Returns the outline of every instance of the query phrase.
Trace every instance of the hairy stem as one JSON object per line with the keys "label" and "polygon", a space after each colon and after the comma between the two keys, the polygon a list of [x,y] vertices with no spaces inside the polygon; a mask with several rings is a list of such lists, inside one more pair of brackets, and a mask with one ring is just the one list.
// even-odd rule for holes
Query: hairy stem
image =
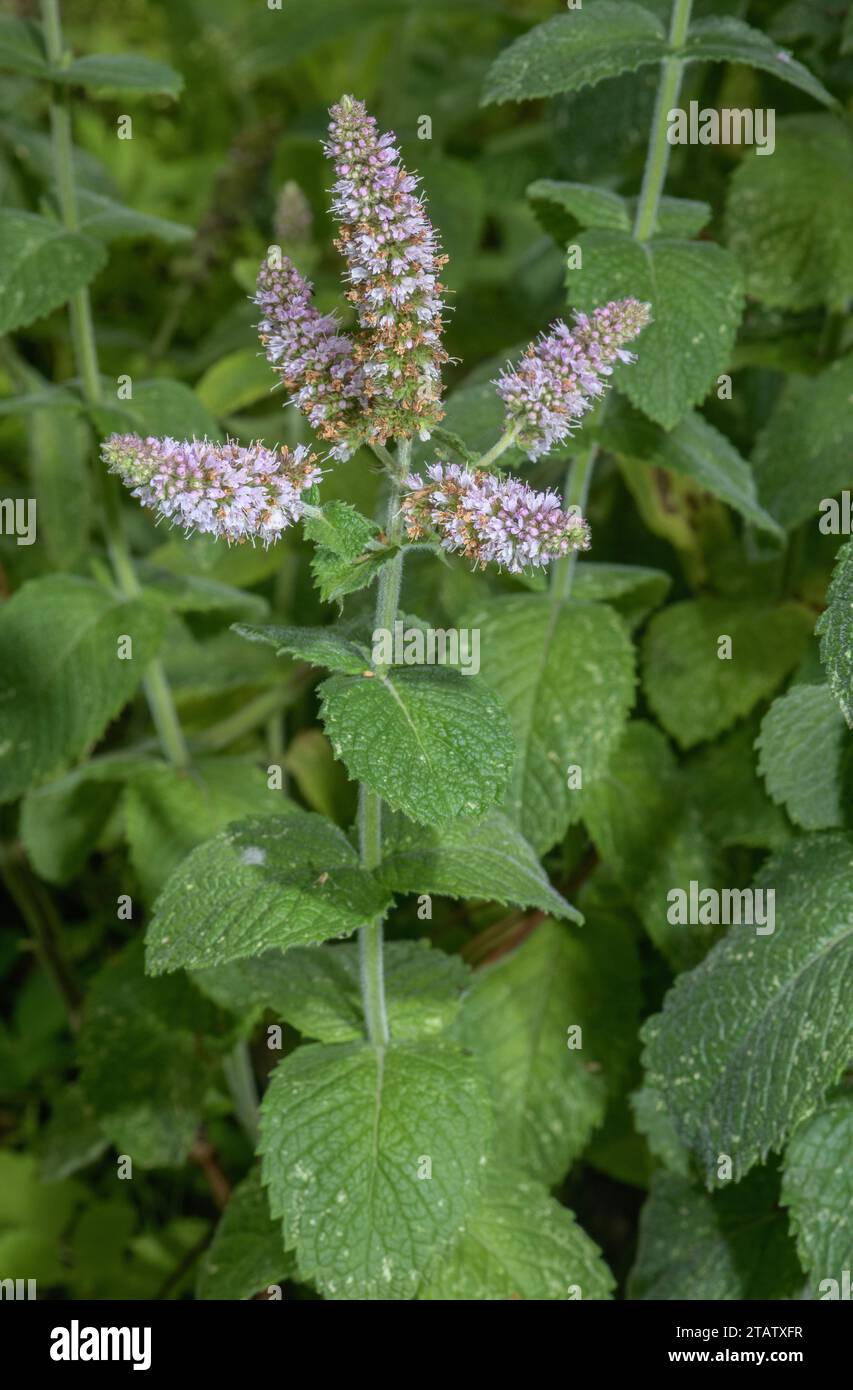
{"label": "hairy stem", "polygon": [[[386,1045],[390,1038],[385,1000],[383,958],[383,918],[378,918],[361,928],[359,935],[360,970],[363,1009],[369,1039],[377,1048]],[[382,799],[362,783],[359,790],[359,810],[358,817],[360,854],[363,867],[369,871],[378,867],[382,857]],[[404,557],[401,549],[383,568],[379,577],[374,627],[392,631],[398,609]],[[400,494],[402,481],[408,471],[411,445],[407,439],[400,443],[389,492],[385,530],[391,542],[399,541],[402,530],[402,517],[400,511]],[[387,672],[377,665],[375,677],[381,679]]]}
{"label": "hairy stem", "polygon": [[[584,452],[572,461],[567,472],[564,496],[564,506],[566,510],[577,508],[583,516],[586,511],[593,471],[600,447],[597,441],[592,441]],[[552,566],[550,586],[552,597],[557,603],[566,602],[570,597],[579,553],[573,549],[568,555],[563,556]]]}
{"label": "hairy stem", "polygon": [[498,440],[489,450],[476,460],[471,466],[478,469],[486,469],[515,442],[521,427],[520,423],[514,423]]}
{"label": "hairy stem", "polygon": [[[125,598],[137,597],[141,591],[124,533],[118,480],[99,467],[96,471],[102,504],[105,538],[116,583]],[[51,141],[60,212],[63,225],[70,231],[79,231],[79,214],[74,170],[70,115],[66,99],[59,100],[54,93],[50,103]],[[85,287],[74,293],[69,302],[72,344],[85,400],[94,408],[102,403],[102,390],[89,294]],[[170,690],[161,662],[157,658],[147,667],[144,686],[152,717],[164,753],[174,765],[181,767],[188,765],[189,756]],[[65,60],[58,0],[40,0],[48,62],[60,67]]]}
{"label": "hairy stem", "polygon": [[[667,137],[668,113],[677,102],[681,86],[684,64],[677,52],[662,60],[660,76],[641,190],[636,211],[633,234],[637,240],[644,241],[651,236],[655,226],[659,203],[667,172],[671,148]],[[673,0],[669,34],[669,49],[681,50],[685,45],[692,9],[692,0]]]}

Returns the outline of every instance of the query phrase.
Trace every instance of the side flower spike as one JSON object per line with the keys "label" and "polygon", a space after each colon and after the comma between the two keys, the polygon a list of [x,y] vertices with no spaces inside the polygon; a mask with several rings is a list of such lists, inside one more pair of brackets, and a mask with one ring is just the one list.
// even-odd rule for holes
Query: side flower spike
{"label": "side flower spike", "polygon": [[616,361],[633,362],[636,356],[624,347],[650,322],[650,306],[630,297],[595,309],[591,315],[575,313],[573,329],[560,320],[551,325],[550,332],[528,347],[520,362],[500,375],[494,384],[506,407],[507,428],[516,428],[516,441],[534,461],[572,434],[572,427],[605,390],[605,378],[611,374]]}
{"label": "side flower spike", "polygon": [[421,436],[425,438],[442,417],[440,367],[448,358],[441,344],[443,306],[438,275],[447,258],[439,253],[437,237],[416,190],[418,180],[404,169],[392,134],[380,134],[364,103],[346,95],[332,108],[326,152],[335,164],[332,210],[342,227],[336,245],[347,262],[350,287],[347,296],[355,306],[361,331],[356,340],[356,356],[363,366],[369,415],[376,438]]}
{"label": "side flower spike", "polygon": [[119,475],[136,499],[173,524],[217,536],[231,542],[259,539],[265,546],[278,539],[285,529],[300,519],[305,507],[300,494],[320,480],[321,471],[306,447],[268,449],[257,443],[244,448],[233,442],[222,444],[205,440],[182,441],[113,434],[102,446],[102,456],[110,471]]}
{"label": "side flower spike", "polygon": [[537,492],[513,477],[503,477],[481,470],[468,470],[458,465],[437,463],[427,469],[427,482],[418,474],[406,479],[407,491],[402,503],[409,539],[418,539],[427,532],[437,533],[445,550],[464,553],[480,569],[492,561],[516,574],[527,567],[541,567],[573,550],[588,550],[590,543],[588,524],[577,511],[563,511],[560,499],[553,491]]}
{"label": "side flower spike", "polygon": [[345,460],[363,439],[364,431],[359,419],[365,407],[364,374],[355,361],[353,340],[341,333],[333,315],[321,315],[312,302],[313,287],[284,255],[281,266],[267,258],[260,267],[254,301],[263,313],[257,329],[268,360],[292,395],[292,402],[303,411],[321,438],[329,442],[332,456]]}

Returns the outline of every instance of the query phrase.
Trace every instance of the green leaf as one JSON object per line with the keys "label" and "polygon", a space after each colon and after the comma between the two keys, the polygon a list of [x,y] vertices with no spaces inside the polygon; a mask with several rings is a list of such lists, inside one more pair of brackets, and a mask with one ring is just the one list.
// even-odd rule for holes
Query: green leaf
{"label": "green leaf", "polygon": [[109,1146],[96,1113],[80,1085],[76,1083],[65,1088],[58,1096],[53,1105],[50,1118],[40,1134],[39,1141],[40,1173],[45,1182],[56,1183],[98,1160]]}
{"label": "green leaf", "polygon": [[751,467],[728,439],[697,412],[691,411],[668,433],[636,414],[623,409],[618,417],[605,422],[604,437],[608,447],[614,451],[627,468],[639,463],[650,468],[664,468],[695,480],[705,490],[734,509],[748,522],[767,533],[781,538],[785,535],[778,523],[759,503]]}
{"label": "green leaf", "polygon": [[364,675],[365,669],[371,667],[371,654],[367,648],[340,635],[333,627],[303,628],[277,625],[263,626],[241,623],[234,625],[233,630],[247,640],[272,646],[278,655],[288,654],[314,665],[355,675]]}
{"label": "green leaf", "polygon": [[666,598],[673,580],[665,571],[643,566],[581,561],[576,565],[572,592],[575,600],[584,602],[607,601],[622,615],[631,626],[639,623]]}
{"label": "green leaf", "polygon": [[637,1130],[644,1136],[649,1149],[670,1172],[689,1179],[691,1171],[690,1155],[679,1139],[666,1107],[664,1097],[646,1083],[630,1096],[630,1104]]}
{"label": "green leaf", "polygon": [[179,613],[222,613],[250,619],[265,617],[269,610],[269,604],[263,596],[234,587],[203,575],[177,574],[144,560],[136,560],[135,567],[147,595],[163,602],[169,611]]}
{"label": "green leaf", "polygon": [[32,866],[41,877],[52,883],[65,884],[75,877],[97,845],[100,834],[116,806],[123,778],[134,773],[141,759],[112,755],[85,764],[65,776],[28,792],[21,803],[19,833]]}
{"label": "green leaf", "polygon": [[811,1275],[813,1284],[828,1278],[840,1281],[843,1269],[849,1267],[850,1252],[853,1247],[853,1196],[850,1161],[853,1144],[853,1094],[847,1091],[838,1095],[796,1130],[786,1149],[782,1187],[781,1203],[789,1209],[791,1226],[802,1263]]}
{"label": "green leaf", "polygon": [[489,70],[482,103],[526,100],[573,91],[664,58],[667,50],[666,36],[662,23],[646,9],[627,0],[597,0],[595,5],[557,16],[525,33],[502,52]]}
{"label": "green leaf", "polygon": [[690,409],[704,398],[727,365],[743,310],[743,293],[738,262],[730,252],[710,242],[693,242],[669,238],[638,243],[625,233],[597,229],[583,233],[577,240],[582,252],[582,268],[568,269],[566,281],[569,303],[586,312],[610,300],[633,296],[651,303],[653,322],[645,328],[636,348],[638,359],[633,365],[616,367],[612,380],[640,410],[668,430],[675,426]]}
{"label": "green leaf", "polygon": [[550,597],[525,595],[493,600],[465,620],[468,626],[481,629],[481,677],[495,689],[509,715],[519,745],[505,808],[536,852],[542,853],[556,843],[580,814],[576,793],[566,785],[569,767],[579,766],[585,783],[601,774],[622,732],[634,697],[634,654],[623,621],[608,606],[577,603],[553,609]]}
{"label": "green leaf", "polygon": [[757,849],[780,849],[791,837],[792,829],[785,815],[770,799],[755,767],[754,745],[757,727],[753,719],[743,722],[721,739],[698,750],[686,764],[685,775],[692,802],[701,815],[703,827],[715,844],[723,848],[742,846]]}
{"label": "green leaf", "polygon": [[[796,665],[812,630],[812,618],[805,608],[790,602],[773,607],[712,597],[674,603],[650,620],[643,646],[643,682],[648,703],[661,723],[683,748],[689,748],[726,730],[763,698],[769,696]],[[721,636],[731,638],[731,658],[719,657]]]}
{"label": "green leaf", "polygon": [[194,1141],[201,1118],[201,1102],[219,1051],[202,1037],[216,1029],[217,1011],[183,978],[152,982],[142,974],[142,942],[136,941],[101,969],[89,990],[79,1044],[83,1086],[101,1121],[102,1127],[121,1153],[126,1153],[141,1167],[181,1164]]}
{"label": "green leaf", "polygon": [[235,825],[192,851],[170,878],[155,906],[155,914],[147,935],[147,968],[153,975],[185,967],[202,968],[256,954],[271,945],[288,946],[322,941],[337,935],[347,935],[388,908],[388,896],[359,865],[358,854],[342,831],[321,817],[295,809],[282,816],[252,818]]}
{"label": "green leaf", "polygon": [[284,1251],[280,1227],[271,1217],[266,1195],[261,1185],[259,1168],[254,1170],[235,1188],[217,1227],[212,1243],[204,1255],[199,1269],[196,1297],[202,1300],[247,1300],[275,1285],[280,1285],[293,1276],[295,1265],[293,1255]]}
{"label": "green leaf", "polygon": [[[141,599],[119,600],[93,582],[72,576],[56,575],[26,583],[0,610],[0,801],[10,801],[84,752],[101,737],[109,723],[131,699],[159,643],[163,616],[157,607]],[[132,658],[119,660],[119,638],[132,638]]]}
{"label": "green leaf", "polygon": [[667,740],[653,725],[640,721],[630,722],[606,769],[579,790],[580,813],[601,859],[612,871],[640,917],[651,938],[677,969],[697,963],[714,937],[710,929],[688,931],[667,921],[667,892],[676,886],[688,890],[691,878],[706,883],[715,876],[711,853],[702,829],[701,818],[688,803],[686,786]]}
{"label": "green leaf", "polygon": [[[567,237],[572,234],[576,226],[609,228],[615,230],[630,231],[631,221],[626,201],[611,190],[593,185],[547,179],[539,179],[529,185],[526,191],[527,197],[537,208],[543,204],[550,205],[563,215],[558,224],[563,226]],[[550,209],[546,208],[540,213],[547,226]]]}
{"label": "green leaf", "polygon": [[0,332],[7,333],[45,316],[63,304],[78,290],[87,284],[105,264],[107,254],[99,241],[76,232],[70,232],[57,222],[24,211],[5,209],[0,214]]}
{"label": "green leaf", "polygon": [[196,389],[199,398],[208,410],[219,417],[233,414],[269,396],[275,385],[267,360],[252,347],[231,352],[209,367],[197,384]]}
{"label": "green leaf", "polygon": [[363,782],[390,805],[421,824],[440,824],[457,816],[477,816],[501,799],[506,786],[514,751],[512,732],[498,700],[474,677],[467,677],[451,669],[396,668],[386,677],[369,679],[335,675],[320,685],[322,719],[336,756],[342,759],[351,778]]}
{"label": "green leaf", "polygon": [[[520,948],[476,975],[474,984],[464,1002],[458,1029],[465,1046],[473,1050],[490,1085],[497,1118],[496,1142],[500,1158],[550,1186],[562,1178],[604,1117],[607,1090],[595,1038],[590,1036],[590,1001],[597,999],[596,971],[587,947],[565,928],[547,920],[536,927]],[[568,1048],[568,1028],[581,1026],[583,1047]]]}
{"label": "green leaf", "polygon": [[58,83],[84,87],[87,92],[96,94],[107,93],[162,95],[177,98],[183,89],[183,77],[168,65],[136,54],[91,54],[73,60],[67,65],[51,69],[51,79]]}
{"label": "green leaf", "polygon": [[790,117],[779,122],[777,148],[771,158],[754,155],[743,159],[731,177],[726,210],[726,238],[744,269],[748,294],[762,303],[774,307],[799,310],[822,305],[843,311],[853,291],[853,140],[844,121],[824,115]]}
{"label": "green leaf", "polygon": [[310,516],[305,518],[304,529],[307,538],[347,560],[354,561],[360,557],[369,543],[379,533],[379,528],[375,522],[366,517],[350,504],[342,501],[333,500],[323,507],[321,516]]}
{"label": "green leaf", "polygon": [[304,522],[304,534],[317,545],[311,568],[322,599],[326,602],[340,601],[342,597],[370,585],[396,548],[388,547],[378,548],[376,538],[379,534],[379,527],[347,502],[333,501],[323,507],[321,517],[307,517]]}
{"label": "green leaf", "polygon": [[133,239],[153,237],[169,244],[173,244],[190,240],[194,234],[193,227],[154,215],[140,212],[103,195],[82,189],[78,195],[81,230],[108,242],[124,238]]}
{"label": "green leaf", "polygon": [[[294,947],[286,952],[272,951],[194,974],[195,983],[215,1002],[236,1013],[256,1017],[261,1010],[272,1010],[305,1036],[328,1044],[362,1040],[367,1032],[362,1007],[359,945],[347,943],[332,946]],[[427,941],[385,943],[383,957],[388,1024],[394,1042],[436,1037],[448,1029],[458,1012],[462,995],[469,982],[470,970],[460,958],[430,947]]]}
{"label": "green leaf", "polygon": [[764,719],[756,746],[759,751],[759,770],[766,780],[768,790],[775,803],[785,806],[791,819],[806,830],[818,830],[842,826],[843,822],[841,760],[846,733],[845,723],[828,687],[820,685],[798,685],[774,702]]}
{"label": "green leaf", "polygon": [[643,1026],[649,1084],[666,1096],[676,1131],[700,1161],[709,1187],[717,1182],[719,1154],[730,1155],[736,1180],[814,1112],[849,1060],[853,1044],[853,838],[836,832],[798,839],[764,866],[755,883],[761,891],[774,890],[774,932],[758,937],[755,927],[734,925],[695,970],[678,978],[661,1011]]}
{"label": "green leaf", "polygon": [[769,1170],[761,1170],[723,1192],[709,1196],[682,1177],[665,1171],[653,1175],[651,1193],[640,1218],[640,1237],[636,1263],[629,1278],[628,1297],[632,1300],[698,1301],[775,1300],[795,1298],[803,1286],[803,1279],[785,1221],[777,1207],[778,1179]]}
{"label": "green leaf", "polygon": [[398,817],[384,824],[384,859],[378,876],[393,893],[439,894],[459,898],[474,898],[541,910],[554,916],[581,923],[582,916],[551,886],[532,848],[503,813],[492,809],[478,822],[456,821],[440,829],[425,829]]}
{"label": "green leaf", "polygon": [[500,1167],[488,1171],[484,1191],[460,1242],[449,1257],[433,1270],[418,1297],[426,1301],[485,1301],[506,1300],[565,1301],[568,1297],[596,1300],[609,1300],[615,1282],[597,1247],[577,1223],[572,1212],[551,1197],[544,1186],[530,1180],[523,1171]]}
{"label": "green leaf", "polygon": [[835,99],[809,70],[778,46],[770,37],[740,20],[730,16],[711,16],[694,20],[690,27],[683,53],[684,62],[714,61],[741,64],[770,73],[780,80],[801,90],[827,106],[836,106]]}
{"label": "green leaf", "polygon": [[46,75],[47,67],[42,33],[39,26],[33,22],[11,16],[0,16],[0,69],[34,77]]}
{"label": "green leaf", "polygon": [[853,539],[844,545],[839,552],[827,597],[827,607],[818,622],[816,630],[821,636],[820,657],[826,670],[830,689],[838,702],[849,726],[853,729]]}
{"label": "green leaf", "polygon": [[[169,436],[179,439],[206,438],[220,440],[222,435],[215,418],[199,399],[195,392],[183,382],[162,378],[148,381],[132,381],[132,399],[92,408],[91,414],[102,433],[129,432],[145,435]],[[115,394],[115,381],[105,381],[108,394]]]}
{"label": "green leaf", "polygon": [[70,418],[63,409],[48,408],[34,410],[28,420],[30,474],[37,511],[38,542],[51,566],[59,571],[75,569],[87,547],[93,518],[93,492],[90,461],[92,446],[91,433],[85,421]]}
{"label": "green leaf", "polygon": [[[672,197],[664,195],[659,201],[655,223],[652,229],[652,235],[677,238],[690,238],[698,235],[711,220],[713,211],[709,203],[699,200]],[[627,201],[633,217],[636,210],[636,199]]]}
{"label": "green leaf", "polygon": [[428,1263],[453,1244],[474,1209],[481,1181],[489,1132],[488,1106],[474,1062],[451,1045],[436,1043],[393,1043],[383,1050],[361,1043],[301,1047],[277,1066],[262,1103],[260,1149],[271,1211],[282,1220],[286,1247],[295,1249],[300,1277],[313,1283],[326,1299],[396,1300],[413,1298]]}
{"label": "green leaf", "polygon": [[755,474],[762,502],[788,531],[817,513],[824,499],[831,498],[850,484],[850,459],[853,448],[853,358],[852,354],[837,361],[816,377],[789,376],[777,400],[770,418],[758,436],[753,456]]}
{"label": "green leaf", "polygon": [[289,807],[280,790],[271,790],[264,770],[238,758],[197,757],[190,769],[179,769],[161,764],[141,765],[131,773],[122,803],[131,862],[146,899],[151,902],[186,855],[194,848],[218,833],[231,823],[253,814],[277,815]]}

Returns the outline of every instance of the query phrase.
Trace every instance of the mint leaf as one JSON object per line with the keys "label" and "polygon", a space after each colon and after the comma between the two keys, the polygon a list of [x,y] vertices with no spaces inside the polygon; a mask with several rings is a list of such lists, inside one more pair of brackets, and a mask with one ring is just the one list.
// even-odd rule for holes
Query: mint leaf
{"label": "mint leaf", "polygon": [[538,179],[527,187],[526,194],[547,230],[552,232],[559,241],[567,241],[578,227],[601,227],[630,232],[631,221],[626,201],[613,191],[593,185],[545,179]]}
{"label": "mint leaf", "polygon": [[136,54],[91,54],[74,59],[68,65],[51,69],[51,80],[68,85],[81,86],[88,92],[95,94],[120,92],[150,95],[165,95],[177,98],[183,88],[183,77],[167,65]]}
{"label": "mint leaf", "polygon": [[369,679],[335,675],[320,685],[322,720],[337,757],[342,759],[350,776],[379,793],[392,809],[402,810],[411,819],[424,824],[439,824],[458,816],[477,816],[501,798],[507,782],[514,752],[512,732],[500,704],[478,679],[439,667],[428,669],[394,669],[389,676]]}
{"label": "mint leaf", "polygon": [[816,630],[821,636],[821,660],[826,669],[830,688],[840,706],[848,725],[853,729],[853,541],[848,541],[839,551],[827,598],[827,607],[818,622]]}
{"label": "mint leaf", "polygon": [[270,369],[267,360],[253,347],[239,349],[224,356],[210,366],[196,385],[196,393],[204,405],[217,417],[232,415],[261,400],[268,398],[272,389]]}
{"label": "mint leaf", "polygon": [[459,898],[477,898],[500,903],[540,909],[550,915],[579,922],[584,919],[551,885],[531,847],[503,813],[491,809],[479,822],[455,821],[439,829],[424,829],[400,817],[388,819],[383,827],[385,846],[379,878],[394,893],[434,893]]}
{"label": "mint leaf", "polygon": [[632,295],[651,304],[653,320],[637,344],[637,363],[616,368],[612,380],[640,410],[666,429],[672,429],[692,407],[705,397],[727,365],[743,310],[743,293],[738,262],[730,252],[712,243],[662,238],[639,244],[627,233],[593,229],[577,238],[582,252],[582,268],[567,270],[566,283],[569,303],[586,312],[605,302]]}
{"label": "mint leaf", "polygon": [[756,155],[743,158],[730,180],[726,214],[726,240],[744,268],[748,294],[767,306],[797,310],[823,305],[841,310],[853,292],[853,140],[843,120],[823,115],[785,117],[777,126],[778,145],[771,159]]}
{"label": "mint leaf", "polygon": [[759,751],[759,770],[766,780],[768,791],[775,802],[785,806],[791,819],[806,830],[817,830],[841,826],[843,822],[841,760],[846,733],[845,722],[827,686],[798,685],[774,702],[764,719],[756,746]]}
{"label": "mint leaf", "polygon": [[270,790],[265,771],[249,762],[236,758],[200,757],[186,770],[158,764],[139,766],[130,773],[122,804],[131,862],[146,899],[151,902],[190,851],[230,824],[252,814],[274,816],[293,808],[279,790]]}
{"label": "mint leaf", "polygon": [[686,785],[667,740],[655,727],[639,720],[629,724],[605,771],[578,792],[581,815],[603,863],[610,868],[642,920],[650,937],[677,969],[697,963],[713,938],[712,929],[688,931],[667,921],[668,892],[677,886],[687,891],[692,878],[707,884],[715,879],[713,859],[702,826],[701,818],[689,804]]}
{"label": "mint leaf", "polygon": [[[629,1280],[628,1297],[632,1300],[776,1300],[796,1297],[802,1288],[803,1278],[786,1223],[777,1206],[778,1180],[769,1170],[760,1170],[720,1194],[708,1195],[681,1176],[665,1172],[654,1174],[650,1195],[641,1215],[638,1255]],[[756,1240],[756,1224],[761,1222],[761,1237]]]}
{"label": "mint leaf", "polygon": [[4,209],[0,214],[0,332],[7,333],[45,316],[63,304],[79,289],[88,284],[106,262],[106,254],[101,242],[81,233],[67,231],[60,223],[20,210]]}
{"label": "mint leaf", "polygon": [[716,1184],[719,1154],[730,1155],[736,1180],[774,1149],[814,1110],[849,1060],[853,1046],[853,838],[836,832],[799,839],[765,864],[756,881],[758,889],[775,891],[775,931],[758,937],[754,927],[734,925],[696,969],[678,978],[661,1011],[643,1029],[649,1085],[665,1095],[677,1133],[699,1159],[709,1186]]}
{"label": "mint leaf", "polygon": [[623,0],[597,0],[596,5],[555,17],[526,32],[501,53],[488,72],[482,103],[528,100],[573,91],[660,60],[667,52],[666,34],[660,20],[639,5]]}
{"label": "mint leaf", "polygon": [[[482,1070],[490,1084],[497,1118],[496,1143],[501,1159],[551,1186],[563,1177],[604,1117],[607,1091],[595,1038],[589,1035],[589,1004],[596,997],[595,968],[585,945],[564,927],[546,921],[538,925],[520,948],[478,974],[462,1008],[458,1029],[465,1046],[476,1052]],[[568,1048],[568,1028],[581,1026],[583,1047]]]}
{"label": "mint leaf", "polygon": [[[190,387],[179,381],[162,378],[133,382],[133,395],[130,401],[116,401],[93,408],[89,411],[101,433],[124,432],[169,436],[180,439],[197,437],[219,440],[223,437],[216,419]],[[104,386],[109,394],[115,393],[115,382],[107,379]],[[215,543],[211,538],[202,538],[214,547]]]}
{"label": "mint leaf", "polygon": [[205,1042],[202,1035],[216,1031],[216,1010],[183,978],[152,982],[143,975],[141,942],[135,942],[101,969],[89,990],[80,1040],[80,1055],[83,1087],[100,1119],[103,1129],[121,1153],[126,1153],[142,1167],[180,1164],[186,1159],[201,1120],[201,1103],[218,1053],[215,1043]]}
{"label": "mint leaf", "polygon": [[195,1297],[204,1300],[246,1300],[294,1276],[295,1263],[292,1254],[285,1252],[279,1224],[271,1219],[266,1194],[261,1185],[259,1168],[254,1170],[235,1188],[217,1227],[213,1240],[200,1265]]}
{"label": "mint leaf", "polygon": [[242,623],[234,625],[233,630],[248,641],[264,643],[275,648],[277,655],[288,654],[317,666],[361,676],[371,665],[371,654],[364,645],[346,639],[330,627],[303,628],[277,625],[263,626]]}
{"label": "mint leaf", "polygon": [[665,571],[644,566],[588,561],[579,561],[575,568],[573,588],[574,599],[586,602],[607,601],[623,616],[631,627],[641,622],[650,612],[664,601],[673,581]]}
{"label": "mint leaf", "polygon": [[785,1154],[781,1201],[789,1209],[791,1229],[803,1264],[811,1275],[813,1284],[825,1278],[841,1280],[843,1268],[849,1267],[850,1250],[853,1246],[853,1193],[849,1158],[853,1144],[853,1095],[843,1091],[797,1129],[787,1147]]}
{"label": "mint leaf", "polygon": [[81,231],[108,242],[120,239],[135,239],[152,237],[169,244],[190,241],[194,234],[192,226],[138,211],[101,194],[86,190],[79,190],[78,197]]}
{"label": "mint leaf", "polygon": [[638,462],[655,469],[664,468],[693,479],[705,490],[734,509],[747,521],[768,534],[782,538],[784,534],[778,523],[759,503],[751,467],[730,441],[699,414],[692,410],[668,433],[633,413],[605,425],[605,442],[629,468]]}
{"label": "mint leaf", "polygon": [[[797,663],[812,629],[812,620],[807,610],[791,602],[772,607],[757,603],[742,603],[727,599],[705,598],[674,603],[650,620],[643,646],[643,683],[648,702],[660,722],[684,749],[691,747],[726,730],[776,688]],[[719,657],[721,637],[731,637],[731,658]]]}
{"label": "mint leaf", "polygon": [[788,531],[817,512],[823,500],[832,497],[850,483],[850,458],[853,447],[853,413],[849,407],[853,395],[853,355],[838,360],[816,377],[789,376],[777,400],[770,418],[758,435],[753,457],[754,469],[762,502]]}
{"label": "mint leaf", "polygon": [[322,507],[322,516],[308,516],[304,522],[304,532],[309,539],[347,560],[356,561],[368,544],[380,532],[377,524],[360,513],[349,503],[334,500]]}
{"label": "mint leaf", "polygon": [[754,749],[757,725],[751,720],[742,723],[721,739],[698,750],[688,763],[685,770],[686,781],[693,804],[701,815],[703,827],[713,842],[723,848],[742,846],[755,849],[780,849],[791,837],[792,829],[785,815],[770,799],[756,769]]}
{"label": "mint leaf", "polygon": [[496,691],[508,713],[518,744],[505,810],[540,854],[557,842],[579,815],[577,793],[566,785],[569,767],[580,767],[584,785],[601,774],[624,728],[634,691],[634,652],[623,621],[609,607],[588,604],[554,607],[549,596],[522,596],[492,600],[465,619],[468,626],[481,629],[481,677]]}
{"label": "mint leaf", "polygon": [[544,1186],[529,1179],[523,1171],[500,1167],[488,1171],[482,1196],[456,1249],[431,1272],[418,1298],[431,1301],[544,1300],[563,1301],[570,1296],[592,1301],[610,1298],[615,1282],[597,1247],[577,1223],[572,1212],[551,1197]]}
{"label": "mint leaf", "polygon": [[[101,737],[109,723],[133,695],[159,645],[163,620],[159,607],[141,599],[121,600],[91,581],[68,575],[55,575],[26,583],[0,610],[0,801],[10,801],[78,756]],[[119,659],[119,638],[132,638],[132,656]]]}
{"label": "mint leaf", "polygon": [[44,75],[47,69],[47,65],[41,28],[33,22],[11,16],[0,16],[0,70],[12,71],[23,75],[36,77]]}
{"label": "mint leaf", "polygon": [[413,1298],[427,1265],[456,1240],[477,1202],[489,1132],[488,1107],[475,1066],[458,1048],[436,1043],[395,1043],[383,1050],[361,1043],[303,1046],[277,1066],[262,1103],[260,1150],[272,1214],[281,1218],[286,1247],[295,1249],[300,1277],[313,1283],[327,1299],[380,1299],[384,1301]]}
{"label": "mint leaf", "polygon": [[827,106],[836,106],[835,99],[810,71],[784,51],[767,35],[740,20],[730,16],[710,16],[694,20],[690,26],[683,54],[684,61],[715,61],[740,64],[768,72],[780,80],[801,90]]}
{"label": "mint leaf", "polygon": [[387,909],[389,897],[359,865],[358,854],[342,831],[319,815],[293,810],[286,815],[254,818],[240,822],[192,851],[170,878],[155,906],[155,914],[147,934],[147,968],[153,975],[185,967],[202,968],[257,954],[269,946],[302,945],[348,934]]}
{"label": "mint leaf", "polygon": [[[326,1043],[337,1043],[363,1039],[367,1033],[362,1009],[359,945],[346,943],[332,946],[294,947],[285,953],[277,950],[193,974],[200,990],[223,1007],[252,1019],[264,1010],[271,1010],[307,1037]],[[470,971],[461,958],[430,947],[427,941],[385,942],[383,957],[387,1015],[392,1039],[396,1042],[436,1036],[446,1031],[458,1012],[463,991],[468,986]]]}

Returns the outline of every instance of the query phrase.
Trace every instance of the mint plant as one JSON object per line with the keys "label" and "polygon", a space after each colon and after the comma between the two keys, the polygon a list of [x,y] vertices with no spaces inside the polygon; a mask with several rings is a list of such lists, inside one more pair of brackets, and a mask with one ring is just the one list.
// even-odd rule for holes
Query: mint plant
{"label": "mint plant", "polygon": [[[737,18],[702,0],[593,0],[551,16],[435,7],[361,18],[383,43],[350,46],[351,0],[324,0],[311,15],[261,13],[187,46],[188,84],[162,60],[70,51],[56,0],[41,0],[41,19],[0,19],[0,61],[15,91],[0,120],[7,205],[0,213],[0,469],[4,600],[0,609],[0,870],[24,933],[0,964],[17,993],[0,1037],[0,1086],[12,1144],[1,1156],[0,1273],[77,1297],[397,1300],[842,1298],[853,1241],[845,1162],[851,1128],[851,788],[853,543],[850,539],[850,131],[838,103],[849,91],[850,22],[752,3]],[[130,44],[181,51],[197,20],[181,3],[170,26],[128,14]],[[145,214],[122,203],[111,163],[148,195]],[[730,116],[689,145],[693,105]],[[714,147],[713,130],[752,130],[755,149]],[[388,39],[406,78],[387,90]]]}

